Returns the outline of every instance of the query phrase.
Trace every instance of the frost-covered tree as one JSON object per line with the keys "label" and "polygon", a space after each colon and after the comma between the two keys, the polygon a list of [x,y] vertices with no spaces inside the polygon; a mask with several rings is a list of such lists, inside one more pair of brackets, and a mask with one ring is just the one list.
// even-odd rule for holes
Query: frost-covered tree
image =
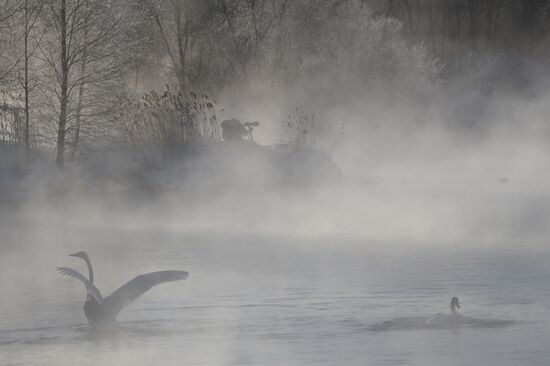
{"label": "frost-covered tree", "polygon": [[133,56],[128,51],[132,48],[134,40],[124,39],[124,29],[128,20],[128,14],[118,2],[93,0],[48,0],[48,13],[45,18],[51,30],[43,39],[41,49],[44,63],[47,67],[42,85],[43,94],[50,112],[57,115],[56,163],[61,170],[64,165],[68,136],[72,136],[72,156],[79,144],[84,118],[89,119],[108,112],[109,108],[115,108],[117,84],[123,83],[123,78]]}

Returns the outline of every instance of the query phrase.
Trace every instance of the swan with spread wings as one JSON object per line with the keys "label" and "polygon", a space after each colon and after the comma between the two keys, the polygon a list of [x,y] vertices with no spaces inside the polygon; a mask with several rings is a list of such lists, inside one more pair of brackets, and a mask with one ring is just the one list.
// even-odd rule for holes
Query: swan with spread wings
{"label": "swan with spread wings", "polygon": [[62,274],[75,278],[82,282],[85,286],[87,293],[86,301],[84,305],[84,312],[89,323],[92,328],[98,328],[111,327],[116,325],[116,317],[121,310],[156,285],[168,282],[186,279],[189,275],[187,271],[169,270],[148,273],[137,276],[116,290],[109,296],[103,297],[98,289],[94,286],[94,274],[90,260],[86,252],[81,251],[70,255],[82,259],[87,263],[89,274],[89,278],[87,278],[76,270],[66,267],[58,267],[57,271]]}

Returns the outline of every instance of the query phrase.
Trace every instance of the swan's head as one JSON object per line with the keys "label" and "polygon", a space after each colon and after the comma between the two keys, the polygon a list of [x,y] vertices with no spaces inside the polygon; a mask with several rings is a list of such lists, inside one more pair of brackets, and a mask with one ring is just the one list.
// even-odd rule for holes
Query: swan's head
{"label": "swan's head", "polygon": [[79,252],[71,254],[69,255],[71,256],[80,258],[86,261],[90,259],[85,251],[79,251]]}
{"label": "swan's head", "polygon": [[453,297],[450,304],[451,306],[451,312],[454,313],[456,312],[456,308],[461,308],[460,306],[458,297]]}

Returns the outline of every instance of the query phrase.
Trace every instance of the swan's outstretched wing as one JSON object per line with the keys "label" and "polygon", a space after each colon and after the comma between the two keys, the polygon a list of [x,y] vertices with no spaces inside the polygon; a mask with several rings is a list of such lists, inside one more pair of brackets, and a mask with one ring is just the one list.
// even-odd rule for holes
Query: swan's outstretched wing
{"label": "swan's outstretched wing", "polygon": [[57,267],[56,269],[60,274],[69,276],[77,279],[84,283],[88,294],[95,298],[99,303],[103,303],[103,298],[100,292],[89,280],[76,270],[66,267]]}
{"label": "swan's outstretched wing", "polygon": [[189,274],[185,271],[177,271],[170,270],[166,271],[159,271],[140,275],[131,280],[103,300],[104,308],[113,315],[117,314],[127,305],[132,302],[154,286],[162,283],[186,279]]}

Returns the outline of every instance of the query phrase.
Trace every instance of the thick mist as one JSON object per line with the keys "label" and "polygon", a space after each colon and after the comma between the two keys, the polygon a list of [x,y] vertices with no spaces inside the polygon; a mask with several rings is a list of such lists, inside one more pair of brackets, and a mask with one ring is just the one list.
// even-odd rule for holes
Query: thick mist
{"label": "thick mist", "polygon": [[[31,106],[15,106],[7,97],[0,100],[0,364],[13,365],[150,365],[464,365],[547,365],[550,357],[545,341],[550,334],[549,246],[550,104],[545,6],[531,11],[520,2],[488,2],[472,10],[470,1],[452,1],[453,6],[433,2],[311,1],[238,2],[142,1],[133,5],[72,1],[66,2],[73,13],[75,66],[66,70],[55,62],[62,57],[61,8],[32,8],[37,27],[26,31],[36,48],[29,65],[32,85],[21,88],[23,72],[7,51],[17,39],[17,31],[0,43],[0,96],[30,93]],[[57,273],[55,267],[71,267],[88,277],[85,261],[68,255],[83,250],[91,257],[97,287],[105,297],[137,275],[162,270],[186,270],[190,278],[156,285],[121,311],[116,331],[98,332],[91,328],[83,309],[87,293],[81,281]],[[242,135],[232,139],[221,123],[235,118],[242,122]],[[18,31],[21,19],[0,10],[0,23]],[[26,109],[32,126],[30,135],[22,128]],[[458,314],[450,304],[452,297],[461,298]],[[259,121],[253,130],[245,130],[245,122]],[[64,97],[63,74],[71,89]]]}

